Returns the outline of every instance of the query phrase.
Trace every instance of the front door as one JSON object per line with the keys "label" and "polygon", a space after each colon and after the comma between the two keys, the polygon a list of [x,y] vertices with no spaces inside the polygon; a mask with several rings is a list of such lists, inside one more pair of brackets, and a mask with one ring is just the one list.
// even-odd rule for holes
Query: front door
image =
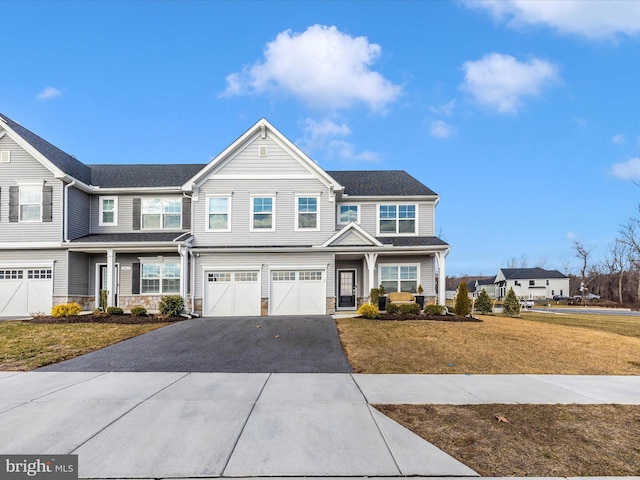
{"label": "front door", "polygon": [[338,283],[339,287],[338,304],[338,308],[355,308],[356,304],[356,270],[339,270],[338,273],[339,279]]}

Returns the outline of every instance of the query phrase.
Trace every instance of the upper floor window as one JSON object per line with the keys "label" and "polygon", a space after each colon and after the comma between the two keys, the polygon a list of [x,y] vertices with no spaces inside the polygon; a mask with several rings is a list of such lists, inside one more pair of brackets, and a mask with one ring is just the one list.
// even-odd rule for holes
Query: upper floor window
{"label": "upper floor window", "polygon": [[339,209],[338,224],[347,224],[351,222],[359,223],[359,210],[358,205],[339,205]]}
{"label": "upper floor window", "polygon": [[271,197],[252,197],[252,217],[251,230],[275,230],[274,211],[274,207],[275,199]]}
{"label": "upper floor window", "polygon": [[208,230],[230,231],[230,213],[231,199],[228,197],[208,197],[207,202]]}
{"label": "upper floor window", "polygon": [[177,229],[181,228],[181,217],[182,203],[181,199],[142,198],[142,229]]}
{"label": "upper floor window", "polygon": [[117,197],[100,197],[100,214],[99,225],[117,225]]}
{"label": "upper floor window", "polygon": [[20,222],[40,222],[42,219],[42,195],[43,191],[42,186],[20,186],[19,195],[19,206]]}
{"label": "upper floor window", "polygon": [[379,206],[379,234],[416,234],[416,205],[410,204],[390,205],[387,204]]}
{"label": "upper floor window", "polygon": [[319,229],[318,208],[318,197],[297,197],[296,202],[296,229]]}

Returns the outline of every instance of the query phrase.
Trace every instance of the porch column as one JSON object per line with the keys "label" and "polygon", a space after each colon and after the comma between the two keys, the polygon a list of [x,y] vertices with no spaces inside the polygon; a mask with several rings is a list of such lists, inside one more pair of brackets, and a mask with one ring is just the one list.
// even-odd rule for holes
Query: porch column
{"label": "porch column", "polygon": [[[369,289],[375,288],[376,284],[374,276],[375,274],[375,267],[378,255],[377,253],[365,253],[364,256],[368,269],[368,273]],[[369,297],[369,292],[362,292],[368,294],[365,296]]]}
{"label": "porch column", "polygon": [[115,283],[115,251],[112,249],[108,249],[106,254],[107,262],[106,286],[107,294],[107,307],[114,306],[116,286]]}
{"label": "porch column", "polygon": [[448,253],[448,251],[444,252],[436,252],[436,256],[438,264],[438,302],[439,305],[445,305],[446,299],[445,292],[446,294],[446,281],[445,262],[445,258]]}

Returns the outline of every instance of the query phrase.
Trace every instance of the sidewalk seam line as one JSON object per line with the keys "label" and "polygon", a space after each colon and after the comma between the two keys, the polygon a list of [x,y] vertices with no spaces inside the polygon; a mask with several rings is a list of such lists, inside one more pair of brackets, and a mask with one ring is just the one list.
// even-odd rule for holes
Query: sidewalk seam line
{"label": "sidewalk seam line", "polygon": [[[162,391],[163,391],[189,375],[192,372],[186,372],[185,374],[165,386],[142,400],[103,427],[71,450],[67,453],[71,454],[76,451],[85,444],[94,438],[128,414],[153,397]],[[109,373],[117,373],[115,372],[106,372]]]}
{"label": "sidewalk seam line", "polygon": [[367,403],[368,412],[387,449],[398,471],[400,476],[405,476],[397,461],[393,452],[386,438],[374,416],[371,409],[375,408]]}
{"label": "sidewalk seam line", "polygon": [[239,433],[232,447],[221,471],[219,477],[225,477],[225,472],[236,448],[243,433],[251,417],[262,394],[272,375],[272,373],[269,373],[258,395],[255,400]]}

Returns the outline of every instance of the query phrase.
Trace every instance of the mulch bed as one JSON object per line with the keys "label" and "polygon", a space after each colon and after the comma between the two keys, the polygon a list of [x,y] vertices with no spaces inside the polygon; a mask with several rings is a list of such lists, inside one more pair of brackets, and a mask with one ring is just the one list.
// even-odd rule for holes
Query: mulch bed
{"label": "mulch bed", "polygon": [[424,320],[427,321],[454,322],[481,322],[483,321],[475,317],[465,316],[465,317],[454,315],[426,315],[422,314],[418,315],[414,314],[387,314],[383,313],[377,320],[390,321]]}
{"label": "mulch bed", "polygon": [[66,317],[54,317],[50,316],[38,317],[26,320],[23,322],[41,324],[57,324],[80,323],[99,323],[122,324],[138,324],[161,323],[184,321],[186,317],[168,317],[160,315],[135,316],[129,315],[103,315],[90,314],[86,315],[78,315]]}

